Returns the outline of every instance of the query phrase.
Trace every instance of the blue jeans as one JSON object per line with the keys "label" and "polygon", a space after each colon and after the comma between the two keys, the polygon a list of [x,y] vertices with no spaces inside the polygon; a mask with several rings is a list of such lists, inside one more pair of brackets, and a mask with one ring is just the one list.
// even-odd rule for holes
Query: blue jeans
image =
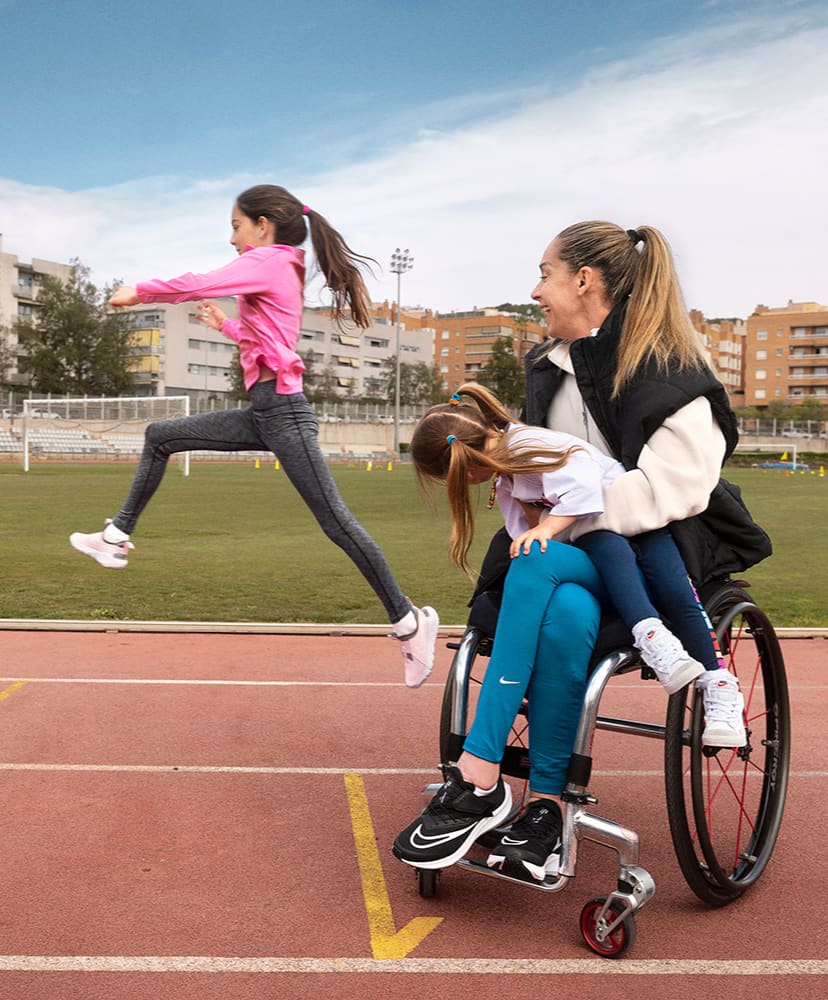
{"label": "blue jeans", "polygon": [[244,409],[226,410],[155,422],[147,426],[143,451],[126,500],[113,521],[120,530],[132,534],[141,513],[161,483],[170,455],[190,450],[209,450],[227,452],[270,450],[278,459],[287,476],[317,520],[324,533],[349,556],[380,599],[392,623],[399,621],[411,610],[411,604],[401,591],[379,547],[358,522],[342,498],[318,444],[318,418],[303,394],[280,395],[275,392],[275,381],[256,383],[250,391],[251,406]]}
{"label": "blue jeans", "polygon": [[641,534],[629,539],[609,531],[596,531],[581,536],[575,544],[590,556],[612,601],[628,628],[648,617],[666,618],[672,630],[692,657],[704,665],[706,670],[718,670],[721,666],[717,640],[709,618],[688,575],[680,553],[670,532],[665,528]]}
{"label": "blue jeans", "polygon": [[534,543],[529,554],[513,558],[506,577],[497,628],[473,723],[464,744],[464,750],[486,761],[500,762],[513,722],[525,696],[529,698],[530,754],[530,783],[532,790],[545,794],[559,794],[564,788],[586,686],[588,668],[600,621],[600,579],[588,556],[576,547],[552,541],[544,554]]}

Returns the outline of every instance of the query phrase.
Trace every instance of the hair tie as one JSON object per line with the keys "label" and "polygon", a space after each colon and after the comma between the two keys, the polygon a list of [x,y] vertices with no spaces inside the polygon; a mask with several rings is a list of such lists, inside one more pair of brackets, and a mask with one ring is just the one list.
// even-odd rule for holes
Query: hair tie
{"label": "hair tie", "polygon": [[454,441],[457,440],[456,435],[452,434],[448,435],[446,440],[449,445]]}
{"label": "hair tie", "polygon": [[456,392],[451,395],[449,402],[450,405],[458,405],[461,401],[461,396]]}
{"label": "hair tie", "polygon": [[632,241],[635,246],[640,242],[644,242],[644,238],[636,229],[625,230],[627,234]]}
{"label": "hair tie", "polygon": [[311,211],[310,207],[306,205],[303,205],[302,211],[303,215],[308,215]]}

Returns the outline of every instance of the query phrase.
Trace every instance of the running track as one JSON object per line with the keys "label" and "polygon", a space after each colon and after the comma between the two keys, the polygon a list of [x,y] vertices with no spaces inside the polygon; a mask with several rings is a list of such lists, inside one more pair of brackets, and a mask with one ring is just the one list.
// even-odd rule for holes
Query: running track
{"label": "running track", "polygon": [[[578,997],[664,998],[680,990],[698,999],[828,996],[828,944],[822,926],[828,880],[825,831],[828,796],[828,693],[824,638],[783,641],[791,686],[794,738],[788,808],[774,859],[757,887],[726,909],[708,910],[687,890],[671,852],[662,788],[660,743],[599,732],[591,790],[600,797],[600,813],[640,831],[642,863],[655,877],[658,893],[637,917],[638,941],[626,958],[614,962],[595,957],[582,944],[577,922],[582,903],[614,886],[613,853],[586,843],[581,849],[577,879],[560,894],[546,895],[455,870],[445,873],[436,899],[420,899],[412,873],[389,854],[392,838],[421,807],[422,786],[438,779],[436,733],[442,684],[451,654],[440,641],[433,681],[415,692],[401,686],[397,647],[382,636],[39,631],[0,628],[0,851],[3,891],[0,907],[0,1000],[234,1000],[278,997],[499,998],[525,992]],[[601,711],[661,721],[665,699],[657,685],[628,677],[613,681]]]}

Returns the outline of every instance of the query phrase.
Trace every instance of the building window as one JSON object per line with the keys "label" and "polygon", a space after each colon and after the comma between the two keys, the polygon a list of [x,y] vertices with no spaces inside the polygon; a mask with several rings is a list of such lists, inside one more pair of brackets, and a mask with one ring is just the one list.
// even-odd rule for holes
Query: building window
{"label": "building window", "polygon": [[757,340],[764,341],[768,339],[768,330],[758,330],[756,336],[757,336]]}
{"label": "building window", "polygon": [[763,361],[767,360],[767,351],[761,349],[756,351],[756,361]]}
{"label": "building window", "polygon": [[441,339],[445,340],[449,339],[450,335],[450,331],[446,330],[443,330],[441,335]]}
{"label": "building window", "polygon": [[755,391],[755,397],[757,400],[766,398],[766,391],[763,387]]}
{"label": "building window", "polygon": [[755,373],[755,377],[757,381],[762,381],[767,378],[767,374],[766,370],[762,369],[757,369]]}

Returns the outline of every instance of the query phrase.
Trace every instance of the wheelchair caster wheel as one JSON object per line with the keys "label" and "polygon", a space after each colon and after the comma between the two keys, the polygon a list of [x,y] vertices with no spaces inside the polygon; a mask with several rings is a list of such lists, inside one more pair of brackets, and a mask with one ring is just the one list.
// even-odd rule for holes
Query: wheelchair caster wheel
{"label": "wheelchair caster wheel", "polygon": [[582,909],[580,917],[580,929],[585,942],[591,950],[602,957],[617,958],[626,953],[632,946],[636,937],[636,928],[633,916],[628,914],[612,931],[607,930],[621,915],[622,911],[618,904],[613,904],[602,914],[608,897],[598,897],[587,902]]}
{"label": "wheelchair caster wheel", "polygon": [[439,874],[438,870],[421,869],[417,869],[418,892],[421,898],[433,898],[436,894]]}

